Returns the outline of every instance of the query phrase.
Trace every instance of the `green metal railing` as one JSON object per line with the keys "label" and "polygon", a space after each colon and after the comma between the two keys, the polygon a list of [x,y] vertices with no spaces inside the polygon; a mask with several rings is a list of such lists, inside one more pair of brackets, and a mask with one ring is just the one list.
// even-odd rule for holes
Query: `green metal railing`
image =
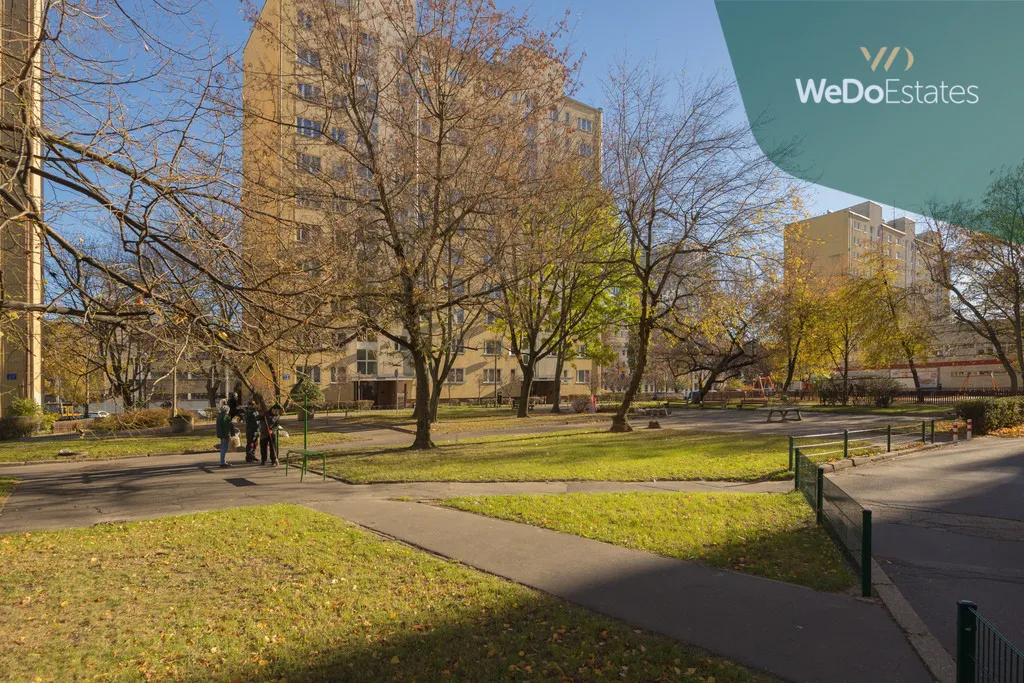
{"label": "green metal railing", "polygon": [[824,475],[824,469],[803,453],[799,447],[794,451],[795,489],[801,492],[815,513],[817,523],[825,530],[856,569],[861,580],[861,590],[864,597],[872,596],[872,511],[864,508],[840,487]]}
{"label": "green metal railing", "polygon": [[957,609],[957,644],[956,679],[957,683],[1024,683],[1024,654],[1012,644],[991,624],[978,613],[976,604],[969,601],[959,601]]}
{"label": "green metal railing", "polygon": [[808,456],[817,459],[837,459],[886,453],[917,445],[935,442],[934,420],[932,420],[929,432],[929,421],[893,423],[879,426],[836,432],[789,437],[789,470],[795,471],[795,452],[798,447]]}

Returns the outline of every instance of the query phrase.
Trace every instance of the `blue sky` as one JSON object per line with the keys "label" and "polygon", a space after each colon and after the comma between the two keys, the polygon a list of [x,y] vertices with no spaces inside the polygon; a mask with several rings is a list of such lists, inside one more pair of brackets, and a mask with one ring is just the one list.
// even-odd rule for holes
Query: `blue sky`
{"label": "blue sky", "polygon": [[[556,21],[562,17],[567,8],[571,9],[575,28],[571,43],[576,54],[585,53],[581,75],[581,88],[576,97],[595,106],[601,106],[602,92],[601,81],[608,68],[627,53],[631,59],[654,58],[662,70],[721,73],[730,79],[735,79],[713,0],[585,0],[569,5],[559,0],[548,0],[528,4],[511,0],[496,0],[499,6],[531,7],[539,22]],[[243,46],[249,32],[249,26],[243,17],[241,1],[237,0],[217,0],[210,16],[226,43]],[[847,207],[863,200],[848,194],[815,186],[808,197],[808,210],[815,214]],[[887,208],[884,215],[892,216],[892,208]]]}

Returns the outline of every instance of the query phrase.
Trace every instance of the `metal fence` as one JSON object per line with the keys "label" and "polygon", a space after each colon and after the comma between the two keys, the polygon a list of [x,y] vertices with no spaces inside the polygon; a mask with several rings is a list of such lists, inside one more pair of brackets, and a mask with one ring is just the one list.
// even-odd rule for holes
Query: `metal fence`
{"label": "metal fence", "polygon": [[795,487],[815,511],[817,524],[821,525],[856,569],[861,580],[862,595],[869,598],[872,594],[871,567],[872,547],[872,512],[863,507],[839,486],[824,476],[824,469],[797,448],[794,455]]}
{"label": "metal fence", "polygon": [[935,390],[923,389],[919,391],[906,391],[897,393],[893,398],[893,402],[898,404],[921,403],[940,405],[953,405],[961,401],[977,398],[1014,396],[1022,395],[1020,391],[1014,392],[1009,390],[989,389],[961,390]]}
{"label": "metal fence", "polygon": [[935,442],[935,421],[921,421],[894,423],[873,427],[829,433],[789,437],[789,470],[795,470],[795,452],[798,447],[804,454],[813,459],[834,459],[879,454]]}
{"label": "metal fence", "polygon": [[991,624],[978,613],[976,603],[961,600],[958,604],[957,619],[957,683],[1024,683],[1024,654],[1012,644]]}

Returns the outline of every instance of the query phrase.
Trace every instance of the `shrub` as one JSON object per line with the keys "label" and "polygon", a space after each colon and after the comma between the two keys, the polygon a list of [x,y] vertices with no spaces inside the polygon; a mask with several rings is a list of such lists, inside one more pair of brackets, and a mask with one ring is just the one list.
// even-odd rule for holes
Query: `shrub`
{"label": "shrub", "polygon": [[[91,429],[96,432],[113,432],[131,429],[147,429],[167,426],[171,415],[170,410],[162,409],[143,409],[116,415],[112,415],[102,418],[97,418],[92,424]],[[184,411],[179,411],[180,415]]]}
{"label": "shrub", "polygon": [[13,416],[0,419],[0,441],[24,438],[32,435],[39,429],[39,419],[33,416]]}
{"label": "shrub", "polygon": [[959,416],[973,421],[973,433],[980,435],[996,431],[1000,429],[1018,427],[1024,425],[1024,397],[1005,397],[1001,398],[983,398],[968,400],[956,404],[956,410]]}
{"label": "shrub", "polygon": [[43,412],[40,417],[40,431],[48,432],[52,430],[54,424],[60,419],[60,415],[58,413],[50,412]]}
{"label": "shrub", "polygon": [[42,413],[42,407],[31,398],[15,398],[10,401],[7,413],[7,417],[40,417]]}
{"label": "shrub", "polygon": [[824,405],[835,405],[845,403],[848,396],[841,380],[828,378],[819,381],[816,385],[817,392],[820,400]]}
{"label": "shrub", "polygon": [[305,376],[298,383],[293,386],[290,392],[290,399],[295,409],[301,409],[304,405],[313,410],[323,407],[325,404],[325,397],[319,385]]}
{"label": "shrub", "polygon": [[875,407],[884,408],[889,407],[896,395],[901,389],[899,382],[890,378],[871,378],[860,381],[858,388],[858,393],[870,397],[873,401]]}

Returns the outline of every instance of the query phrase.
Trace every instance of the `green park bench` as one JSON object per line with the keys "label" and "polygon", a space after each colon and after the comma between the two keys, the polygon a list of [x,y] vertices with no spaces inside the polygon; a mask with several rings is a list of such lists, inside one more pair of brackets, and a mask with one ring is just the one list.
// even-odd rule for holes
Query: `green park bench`
{"label": "green park bench", "polygon": [[303,481],[306,472],[308,468],[309,459],[319,457],[322,459],[322,478],[326,481],[326,457],[327,453],[324,451],[319,451],[303,449],[290,449],[286,452],[285,461],[285,474],[288,475],[290,457],[293,453],[302,457],[300,478],[300,482]]}

